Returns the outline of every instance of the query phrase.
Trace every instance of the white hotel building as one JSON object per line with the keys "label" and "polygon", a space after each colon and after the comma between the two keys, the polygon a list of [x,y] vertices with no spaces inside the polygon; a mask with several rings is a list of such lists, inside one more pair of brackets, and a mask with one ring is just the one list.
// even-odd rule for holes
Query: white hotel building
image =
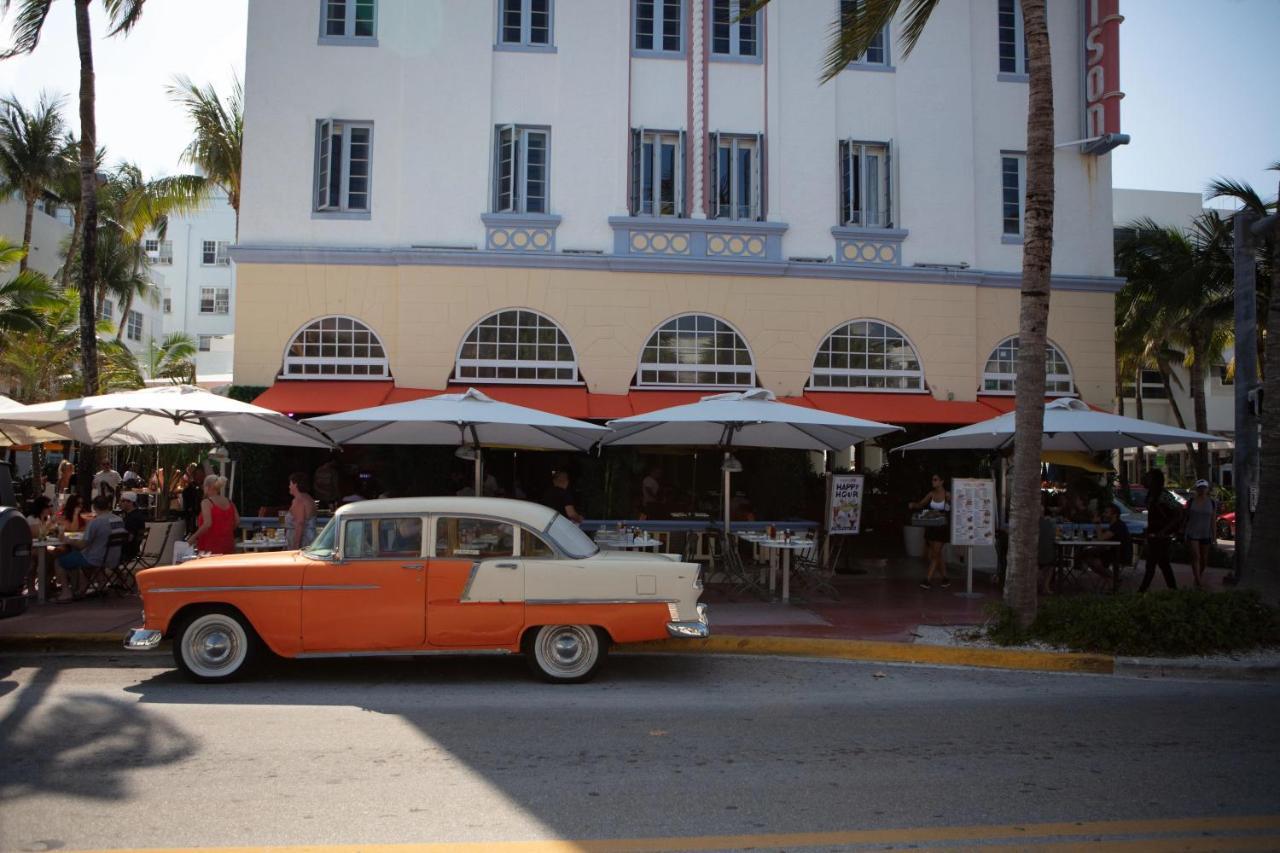
{"label": "white hotel building", "polygon": [[[349,409],[464,385],[485,385],[492,395],[580,417],[609,418],[722,389],[757,386],[822,407],[896,423],[964,423],[1010,408],[1018,319],[1027,88],[1019,13],[1013,0],[943,1],[912,56],[901,57],[896,21],[866,57],[823,86],[817,81],[838,0],[785,0],[737,23],[738,0],[249,0],[242,232],[231,252],[237,268],[235,383],[269,388],[262,403],[297,413]],[[1059,148],[1049,390],[1110,408],[1114,398],[1111,158]],[[1078,140],[1082,134],[1083,2],[1049,3],[1059,140]]]}

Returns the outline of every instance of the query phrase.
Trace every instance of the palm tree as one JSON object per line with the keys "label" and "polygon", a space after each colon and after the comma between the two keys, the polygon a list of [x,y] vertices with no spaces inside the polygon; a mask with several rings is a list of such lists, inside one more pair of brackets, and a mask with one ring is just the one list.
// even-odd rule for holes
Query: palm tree
{"label": "palm tree", "polygon": [[[0,331],[7,333],[35,330],[42,320],[39,308],[55,296],[53,290],[45,276],[33,270],[21,270],[15,277],[0,284]],[[26,254],[26,248],[15,245],[0,237],[0,269],[22,261]],[[0,351],[4,348],[7,338],[0,338]]]}
{"label": "palm tree", "polygon": [[242,142],[243,138],[243,89],[238,77],[234,80],[232,93],[223,101],[211,84],[202,88],[180,74],[167,89],[170,97],[184,106],[195,126],[195,136],[183,153],[184,161],[199,168],[208,181],[222,188],[227,194],[228,202],[235,212],[237,239],[239,219]]}
{"label": "palm tree", "polygon": [[194,384],[196,380],[196,367],[194,362],[197,352],[196,342],[187,334],[180,332],[174,332],[167,335],[158,343],[153,339],[149,341],[145,354],[145,368],[150,379],[170,379],[176,384]]}
{"label": "palm tree", "polygon": [[[52,190],[66,204],[70,207],[72,214],[72,231],[62,252],[64,259],[59,285],[65,289],[71,286],[71,274],[76,265],[65,263],[65,259],[75,257],[79,254],[82,234],[83,218],[83,206],[81,202],[80,185],[79,142],[74,134],[68,133],[63,142],[60,154],[60,166],[57,178]],[[101,173],[106,156],[105,148],[99,147],[95,160],[95,171]],[[99,178],[99,188],[103,181]]]}
{"label": "palm tree", "polygon": [[[22,241],[23,248],[30,252],[35,206],[42,197],[56,182],[60,165],[60,147],[63,125],[60,112],[62,100],[42,94],[36,106],[30,111],[14,98],[0,99],[0,174],[6,183],[5,194],[17,192],[24,196],[25,214]],[[20,263],[20,272],[27,269],[28,257],[25,253]]]}
{"label": "palm tree", "polygon": [[[1009,562],[1003,598],[1024,627],[1034,619],[1037,605],[1037,554],[1040,514],[1040,469],[1046,377],[1046,345],[1051,277],[1054,206],[1054,110],[1050,47],[1045,0],[1020,0],[1029,70],[1026,146],[1027,168],[1018,361],[1015,386],[1016,428],[1012,476]],[[887,24],[902,12],[904,23],[901,39],[904,60],[916,45],[941,0],[864,0],[840,5],[841,13],[834,23],[820,81],[828,82],[864,54]],[[753,14],[768,5],[771,0],[754,0],[743,7],[742,16]]]}
{"label": "palm tree", "polygon": [[[1255,523],[1251,529],[1251,539],[1244,564],[1244,582],[1261,589],[1270,599],[1280,598],[1280,563],[1275,559],[1280,550],[1280,525],[1273,522],[1280,517],[1280,348],[1269,336],[1280,332],[1280,225],[1264,241],[1262,256],[1269,261],[1269,294],[1265,311],[1259,311],[1263,328],[1259,343],[1262,350],[1262,387],[1264,404],[1260,417],[1261,440],[1259,451],[1258,501],[1254,519],[1259,520],[1272,519],[1271,523]],[[1266,202],[1249,185],[1220,178],[1210,184],[1207,195],[1211,198],[1224,197],[1233,198],[1252,214],[1261,217],[1277,212],[1277,200]],[[1241,495],[1237,511],[1248,511],[1249,495]],[[1280,173],[1279,161],[1268,167]],[[1237,352],[1237,358],[1248,357]]]}
{"label": "palm tree", "polygon": [[[80,350],[83,390],[90,395],[98,392],[98,363],[94,299],[96,284],[92,277],[97,268],[96,260],[98,216],[96,199],[97,177],[96,105],[91,26],[89,11],[91,0],[74,0],[77,43],[80,63],[79,115],[80,119],[80,190],[82,214],[81,270],[84,276],[80,282]],[[45,22],[54,0],[0,0],[0,15],[7,15],[12,6],[17,10],[11,25],[13,45],[0,55],[0,59],[31,53],[38,45]],[[146,0],[101,0],[111,23],[108,35],[126,34],[139,22]],[[86,475],[91,454],[86,454]]]}

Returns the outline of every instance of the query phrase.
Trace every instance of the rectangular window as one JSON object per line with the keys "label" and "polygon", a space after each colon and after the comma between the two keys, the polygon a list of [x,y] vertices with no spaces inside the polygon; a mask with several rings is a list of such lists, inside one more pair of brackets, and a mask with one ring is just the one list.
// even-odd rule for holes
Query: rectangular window
{"label": "rectangular window", "polygon": [[415,516],[394,518],[352,518],[345,523],[343,541],[343,556],[347,559],[409,559],[422,557],[423,519]]}
{"label": "rectangular window", "polygon": [[498,38],[499,44],[533,47],[550,47],[552,43],[552,0],[499,0],[499,12],[500,16]]}
{"label": "rectangular window", "polygon": [[686,215],[684,208],[685,136],[684,131],[662,131],[641,129],[632,130],[633,165],[632,174],[631,210],[633,215],[682,217]]}
{"label": "rectangular window", "polygon": [[841,206],[840,212],[841,224],[872,228],[892,228],[890,149],[891,145],[887,143],[848,140],[840,143]]}
{"label": "rectangular window", "polygon": [[331,120],[320,120],[317,125],[317,143],[315,185],[315,211],[320,212],[342,212],[365,213],[370,212],[372,136],[372,123]]}
{"label": "rectangular window", "polygon": [[1002,234],[1006,236],[1019,237],[1023,235],[1023,221],[1025,190],[1025,154],[1004,152],[1002,156]]}
{"label": "rectangular window", "polygon": [[172,250],[172,241],[164,241],[157,239],[148,239],[144,241],[144,250],[150,262],[154,264],[171,265],[173,261]]}
{"label": "rectangular window", "polygon": [[229,288],[201,287],[200,314],[211,314],[224,315],[229,314]]}
{"label": "rectangular window", "polygon": [[999,0],[998,15],[998,40],[999,72],[1005,74],[1029,74],[1029,67],[1022,13],[1018,0]]}
{"label": "rectangular window", "polygon": [[512,125],[497,127],[495,151],[495,180],[493,212],[544,214],[548,212],[549,130]]}
{"label": "rectangular window", "polygon": [[333,39],[348,38],[372,40],[376,34],[376,0],[322,0],[324,9],[323,36]]}
{"label": "rectangular window", "polygon": [[[866,52],[851,64],[888,66],[889,62],[888,42],[889,44],[888,25],[886,24],[874,37]],[[842,27],[851,25],[853,21],[865,8],[865,0],[840,0],[841,23]]]}
{"label": "rectangular window", "polygon": [[132,310],[128,312],[127,320],[126,335],[128,339],[137,342],[142,341],[143,327],[143,318],[140,312]]}
{"label": "rectangular window", "polygon": [[1168,399],[1160,371],[1144,369],[1141,372],[1141,395],[1143,399],[1151,400],[1156,399]]}
{"label": "rectangular window", "polygon": [[749,57],[759,57],[758,12],[739,19],[743,0],[713,0],[712,9],[712,54],[718,56]]}
{"label": "rectangular window", "polygon": [[213,337],[212,335],[198,335],[198,352],[207,352],[211,351],[211,344]]}
{"label": "rectangular window", "polygon": [[172,314],[172,290],[169,288],[163,288],[162,307],[163,313],[167,315]]}
{"label": "rectangular window", "polygon": [[679,54],[683,49],[683,10],[684,0],[634,0],[634,27],[635,39],[634,48],[638,51]]}
{"label": "rectangular window", "polygon": [[100,320],[111,320],[113,317],[114,308],[112,300],[108,299],[104,299],[98,316]]}
{"label": "rectangular window", "polygon": [[711,217],[741,220],[762,219],[761,190],[761,153],[763,146],[763,137],[760,133],[753,136],[712,133]]}
{"label": "rectangular window", "polygon": [[471,560],[507,557],[514,555],[514,525],[504,522],[481,519],[446,517],[437,517],[435,528],[435,557],[442,559],[462,559]]}

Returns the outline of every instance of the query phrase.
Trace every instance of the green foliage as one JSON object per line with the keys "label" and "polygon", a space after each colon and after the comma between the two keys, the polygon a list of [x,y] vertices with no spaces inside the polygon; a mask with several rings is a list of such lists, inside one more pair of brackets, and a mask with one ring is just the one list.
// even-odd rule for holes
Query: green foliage
{"label": "green foliage", "polygon": [[1027,630],[1018,629],[1012,610],[1002,605],[990,605],[986,636],[997,644],[1008,645],[1042,642],[1085,652],[1150,656],[1185,656],[1238,651],[1280,645],[1280,609],[1269,605],[1253,590],[1210,592],[1194,590],[1169,590],[1142,594],[1132,593],[1110,596],[1076,596],[1051,598],[1041,601],[1037,617]]}

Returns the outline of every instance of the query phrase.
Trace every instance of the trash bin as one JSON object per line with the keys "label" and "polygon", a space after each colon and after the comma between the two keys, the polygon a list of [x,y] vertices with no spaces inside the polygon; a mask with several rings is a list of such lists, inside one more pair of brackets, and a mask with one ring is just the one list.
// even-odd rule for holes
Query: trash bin
{"label": "trash bin", "polygon": [[903,528],[903,534],[905,550],[908,557],[922,557],[924,554],[924,528],[919,526],[905,525]]}

